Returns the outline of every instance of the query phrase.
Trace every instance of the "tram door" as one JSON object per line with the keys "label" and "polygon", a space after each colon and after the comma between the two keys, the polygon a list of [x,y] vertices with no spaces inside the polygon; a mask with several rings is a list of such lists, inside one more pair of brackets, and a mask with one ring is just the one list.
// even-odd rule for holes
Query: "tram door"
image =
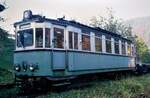
{"label": "tram door", "polygon": [[65,51],[62,49],[66,48],[64,46],[64,29],[56,28],[53,29],[54,32],[53,37],[54,37],[53,40],[53,48],[54,48],[52,52],[52,61],[53,59],[52,64],[53,62],[52,66],[53,70],[64,70],[65,68]]}

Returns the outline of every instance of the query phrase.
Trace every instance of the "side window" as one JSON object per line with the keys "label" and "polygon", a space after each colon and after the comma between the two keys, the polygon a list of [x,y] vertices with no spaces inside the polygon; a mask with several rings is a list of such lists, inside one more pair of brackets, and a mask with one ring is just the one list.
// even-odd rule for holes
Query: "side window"
{"label": "side window", "polygon": [[126,42],[122,41],[122,54],[125,55],[126,55],[125,43]]}
{"label": "side window", "polygon": [[69,32],[69,37],[68,35],[69,39],[69,49],[73,49],[73,32]]}
{"label": "side window", "polygon": [[119,54],[119,40],[117,39],[115,39],[115,44],[114,42],[115,46],[115,54]]}
{"label": "side window", "polygon": [[135,52],[134,47],[134,45],[132,45],[132,51],[131,49],[132,53],[131,51],[132,55],[133,57],[134,55],[134,50]]}
{"label": "side window", "polygon": [[74,49],[78,49],[78,33],[75,33],[74,31]]}
{"label": "side window", "polygon": [[90,47],[90,36],[88,35],[82,35],[82,50],[86,50],[90,51],[91,50]]}
{"label": "side window", "polygon": [[111,53],[111,37],[107,36],[106,37],[106,51],[107,53]]}
{"label": "side window", "polygon": [[45,46],[46,48],[50,48],[50,29],[49,28],[45,28]]}
{"label": "side window", "polygon": [[128,53],[128,56],[131,56],[131,44],[129,42],[127,46],[128,48],[127,47],[128,52],[127,50]]}
{"label": "side window", "polygon": [[36,33],[35,36],[36,34],[36,47],[43,47],[43,28],[37,28],[35,29]]}
{"label": "side window", "polygon": [[21,33],[19,32],[17,32],[17,47],[21,47],[22,45],[21,40],[20,42],[21,38]]}
{"label": "side window", "polygon": [[96,52],[102,52],[102,38],[100,37],[95,37],[95,48]]}
{"label": "side window", "polygon": [[64,30],[59,28],[54,28],[54,39],[53,40],[54,44],[54,48],[64,48]]}
{"label": "side window", "polygon": [[78,49],[78,33],[69,31],[69,49]]}

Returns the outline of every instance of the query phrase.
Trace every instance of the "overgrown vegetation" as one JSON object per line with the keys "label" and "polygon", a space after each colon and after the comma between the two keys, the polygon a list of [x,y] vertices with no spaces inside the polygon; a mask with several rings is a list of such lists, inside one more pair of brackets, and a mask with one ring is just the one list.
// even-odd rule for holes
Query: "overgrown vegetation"
{"label": "overgrown vegetation", "polygon": [[[13,88],[9,88],[1,89],[0,87],[0,98],[16,98],[17,96],[17,94],[19,90],[15,87]],[[0,84],[3,83],[13,83],[14,82],[13,75],[12,73],[4,69],[1,69],[0,67]]]}
{"label": "overgrown vegetation", "polygon": [[56,93],[58,92],[50,92],[50,93],[46,95],[40,96],[37,98],[130,98],[140,94],[143,93],[149,98],[150,96],[150,78],[150,74],[146,74],[148,75],[139,76],[139,77],[131,75],[126,78],[122,77],[124,78],[117,80],[119,79],[111,80],[97,80],[93,81],[91,86],[87,87],[82,89],[82,87],[78,89],[74,89],[67,91]]}
{"label": "overgrown vegetation", "polygon": [[[133,98],[131,97],[138,98],[133,96],[135,96],[139,95],[143,93],[148,98],[150,97],[150,74],[148,74],[140,76],[136,76],[132,74],[127,73],[127,74],[120,76],[120,78],[116,77],[115,79],[100,78],[96,78],[96,80],[90,81],[90,86],[85,86],[87,87],[81,86],[77,88],[73,88],[69,90],[66,90],[66,88],[62,88],[64,89],[58,92],[56,91],[58,90],[53,90],[46,94],[45,93],[40,95],[41,94],[36,95],[37,98]],[[16,98],[19,91],[18,88],[12,88],[10,89],[0,89],[0,97],[5,98]],[[2,76],[0,76],[0,79],[3,79],[3,81],[8,81],[12,80],[9,78],[12,77],[12,74],[4,70],[2,71],[0,68],[0,73],[2,73]],[[32,96],[33,98],[33,95]]]}
{"label": "overgrown vegetation", "polygon": [[10,67],[12,67],[13,57],[14,44],[14,40],[9,38],[8,39],[8,35],[7,31],[4,30],[0,28],[0,68],[9,70],[13,68]]}
{"label": "overgrown vegetation", "polygon": [[4,89],[0,89],[0,98],[17,98],[17,94],[19,90],[19,89],[15,87],[16,88]]}
{"label": "overgrown vegetation", "polygon": [[13,58],[14,42],[14,40],[7,37],[9,36],[9,35],[7,31],[6,31],[1,28],[0,29],[0,83],[6,83],[10,82],[9,83],[13,81],[12,73],[9,72],[12,70]]}
{"label": "overgrown vegetation", "polygon": [[9,81],[9,83],[13,82],[13,74],[10,72],[4,69],[1,69],[0,67],[0,83],[8,83]]}
{"label": "overgrown vegetation", "polygon": [[138,58],[142,61],[140,62],[149,63],[150,63],[150,53],[148,47],[144,42],[143,40],[137,37],[136,40],[136,47],[138,48],[136,48],[138,55],[137,53]]}
{"label": "overgrown vegetation", "polygon": [[[13,82],[13,74],[7,70],[11,70],[13,60],[13,56],[14,40],[12,39],[8,38],[9,35],[7,31],[6,31],[0,27],[0,83],[9,83]],[[17,91],[16,88],[8,89],[1,89],[0,87],[0,98],[10,98],[10,95],[13,98],[15,98],[17,92],[15,91]],[[0,5],[0,11],[1,13],[4,9],[5,11],[5,6],[1,4]],[[4,22],[4,18],[0,16],[0,22]]]}
{"label": "overgrown vegetation", "polygon": [[[12,66],[13,58],[13,54],[14,44],[14,40],[7,37],[9,36],[9,35],[7,31],[0,27],[0,68],[9,70],[13,68],[10,67]],[[3,12],[6,8],[6,4],[4,3],[5,4],[0,4],[0,12]],[[5,18],[1,16],[0,17],[0,22],[5,22]]]}

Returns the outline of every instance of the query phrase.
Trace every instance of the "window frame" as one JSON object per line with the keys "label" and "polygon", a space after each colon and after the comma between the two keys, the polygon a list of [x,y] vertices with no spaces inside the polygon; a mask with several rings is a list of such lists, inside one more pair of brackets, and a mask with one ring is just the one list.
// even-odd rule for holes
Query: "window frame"
{"label": "window frame", "polygon": [[[105,42],[106,46],[105,44],[106,52],[108,54],[112,54],[112,50],[113,46],[112,48],[112,42],[111,38],[113,37],[109,36],[105,36]],[[110,42],[110,51],[107,50],[107,41]]]}
{"label": "window frame", "polygon": [[[126,42],[122,40],[121,43],[121,49],[122,49],[121,53],[122,55],[126,55]],[[123,48],[124,45],[124,50]]]}
{"label": "window frame", "polygon": [[[52,29],[53,31],[53,35],[51,41],[52,39],[52,48],[54,49],[61,50],[65,50],[66,46],[65,47],[66,44],[65,43],[66,39],[65,28],[60,26],[55,25],[55,27],[54,25]],[[54,30],[55,28],[60,29],[64,30],[63,31],[63,43],[62,41],[63,45],[62,43],[63,47],[64,48],[61,48],[55,47],[55,41],[54,43],[55,37],[54,39],[55,35],[54,37],[55,33]]]}
{"label": "window frame", "polygon": [[135,48],[134,44],[131,44],[131,56],[135,56]]}
{"label": "window frame", "polygon": [[[36,50],[38,48],[45,48],[45,33],[44,35],[45,31],[44,27],[35,27],[35,46]],[[42,47],[37,47],[36,44],[37,40],[36,39],[36,29],[42,29],[43,36],[42,41]]]}
{"label": "window frame", "polygon": [[127,54],[128,56],[132,56],[132,48],[131,50],[132,46],[131,48],[131,43],[127,42]]}
{"label": "window frame", "polygon": [[[78,32],[70,31],[72,30],[68,31],[68,46],[69,50],[79,50],[79,33]],[[77,48],[75,48],[75,34],[77,34]],[[69,37],[70,33],[72,33],[72,39],[71,37],[72,43],[71,42],[72,46],[71,44],[72,48],[70,48],[70,35]]]}
{"label": "window frame", "polygon": [[[81,43],[81,50],[83,51],[87,51],[85,52],[89,51],[87,52],[92,52],[91,49],[91,35],[86,33],[81,33],[81,41],[82,45]],[[83,50],[83,38],[82,37],[84,36],[88,36],[89,38],[89,50]]]}
{"label": "window frame", "polygon": [[[95,52],[98,53],[103,53],[103,48],[102,50],[103,47],[102,36],[95,36],[94,38],[95,42]],[[102,43],[98,42],[101,44],[100,51],[97,51],[96,48],[97,50],[96,45],[96,38],[102,41],[100,42]]]}
{"label": "window frame", "polygon": [[[73,37],[73,43],[74,41],[73,45],[74,47],[73,46],[74,50],[79,50],[79,33],[78,32],[74,32]],[[77,42],[76,45],[77,43],[77,48],[75,48],[75,34],[77,34]]]}
{"label": "window frame", "polygon": [[[119,43],[119,39],[114,39],[114,53],[119,55],[120,53]],[[116,44],[118,47],[118,49],[116,49]]]}
{"label": "window frame", "polygon": [[[52,41],[51,37],[52,39],[51,35],[52,36],[51,32],[51,28],[47,27],[44,28],[44,34],[45,32],[44,37],[45,44],[44,42],[44,48],[52,48],[51,45],[51,39]],[[50,32],[49,37],[49,47],[46,47],[46,29],[49,29],[49,34]]]}
{"label": "window frame", "polygon": [[[68,48],[71,50],[75,49],[73,47],[73,34],[74,36],[73,31],[68,31]],[[70,33],[71,35],[71,39],[70,38]],[[70,43],[70,39],[71,41]],[[70,46],[71,43],[71,47]]]}
{"label": "window frame", "polygon": [[16,29],[16,49],[22,49],[23,47],[22,46],[18,47],[18,32],[28,30],[32,30],[33,31],[32,34],[32,45],[28,46],[25,46],[25,48],[30,48],[34,47],[34,38],[35,40],[34,35],[34,28],[29,28],[25,29],[21,29],[17,31]]}

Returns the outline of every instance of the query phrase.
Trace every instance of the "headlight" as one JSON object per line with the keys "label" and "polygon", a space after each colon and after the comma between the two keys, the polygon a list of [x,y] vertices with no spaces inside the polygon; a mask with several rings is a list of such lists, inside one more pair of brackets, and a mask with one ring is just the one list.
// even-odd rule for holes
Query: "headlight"
{"label": "headlight", "polygon": [[34,71],[35,67],[32,65],[29,66],[30,71]]}
{"label": "headlight", "polygon": [[18,71],[19,72],[21,68],[20,69],[20,65],[15,65],[15,71]]}
{"label": "headlight", "polygon": [[16,68],[15,66],[15,70],[18,71],[19,69],[18,65]]}

